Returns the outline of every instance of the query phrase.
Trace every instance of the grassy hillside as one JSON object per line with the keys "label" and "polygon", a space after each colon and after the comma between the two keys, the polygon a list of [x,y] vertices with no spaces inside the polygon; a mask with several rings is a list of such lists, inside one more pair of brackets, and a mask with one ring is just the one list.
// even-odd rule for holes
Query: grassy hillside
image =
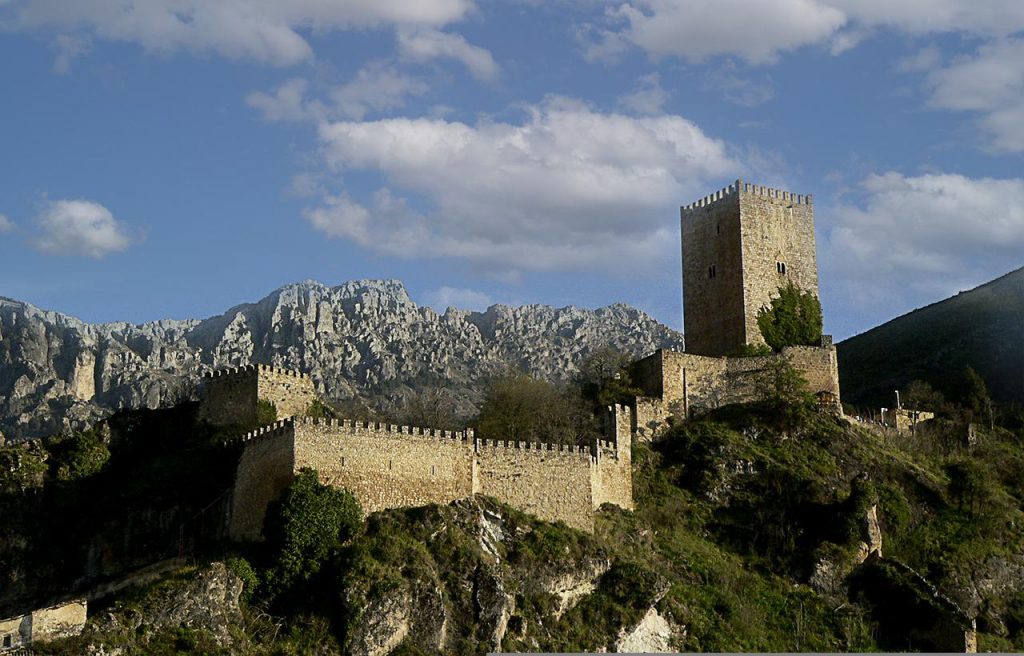
{"label": "grassy hillside", "polygon": [[[1024,648],[1024,463],[1023,434],[981,428],[975,447],[941,436],[882,436],[822,413],[805,414],[784,433],[777,430],[778,409],[734,406],[675,427],[654,443],[633,447],[636,512],[605,506],[598,515],[594,536],[539,521],[489,499],[371,514],[351,539],[333,545],[307,577],[285,589],[273,586],[276,556],[268,547],[234,545],[213,558],[236,556],[234,570],[244,574],[246,603],[207,593],[214,606],[183,619],[174,600],[197,596],[187,590],[235,589],[242,584],[215,570],[185,573],[133,594],[96,615],[82,637],[54,645],[41,653],[80,653],[101,644],[132,654],[237,653],[247,654],[484,653],[497,647],[513,651],[606,651],[652,612],[674,628],[670,646],[684,651],[867,651],[921,647],[907,635],[907,619],[891,609],[882,612],[844,583],[863,535],[866,510],[876,502],[885,555],[912,566],[978,620],[980,648],[1012,651]],[[222,583],[199,586],[202,576]]]}
{"label": "grassy hillside", "polygon": [[994,401],[1024,403],[1024,267],[974,289],[910,313],[838,344],[839,366],[843,400],[850,403],[889,406],[893,404],[893,391],[916,379],[925,380],[951,397],[967,365],[972,367],[982,376]]}

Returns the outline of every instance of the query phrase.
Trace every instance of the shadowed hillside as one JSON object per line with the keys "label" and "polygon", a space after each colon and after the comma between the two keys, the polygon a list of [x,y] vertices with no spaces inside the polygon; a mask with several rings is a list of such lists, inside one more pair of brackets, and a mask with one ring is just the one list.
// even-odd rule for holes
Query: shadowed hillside
{"label": "shadowed hillside", "polygon": [[969,291],[912,312],[837,344],[843,400],[856,404],[890,405],[896,389],[915,379],[925,380],[945,392],[954,388],[967,366],[973,367],[985,381],[995,401],[1024,403],[1024,267]]}

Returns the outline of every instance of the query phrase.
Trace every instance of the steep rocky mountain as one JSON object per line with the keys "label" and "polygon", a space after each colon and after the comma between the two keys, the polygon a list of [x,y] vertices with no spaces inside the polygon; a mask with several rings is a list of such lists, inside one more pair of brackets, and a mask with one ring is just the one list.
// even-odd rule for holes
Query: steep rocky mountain
{"label": "steep rocky mountain", "polygon": [[414,303],[399,280],[362,280],[331,287],[312,281],[284,286],[256,303],[239,305],[209,320],[158,321],[137,325],[127,323],[93,324],[0,297],[0,431],[10,439],[45,435],[92,422],[119,408],[167,406],[190,397],[203,370],[258,362],[310,372],[322,396],[335,400],[357,397],[399,398],[412,388],[436,385],[450,389],[464,412],[479,398],[479,380],[511,366],[554,381],[573,375],[581,358],[606,344],[637,356],[662,347],[682,348],[683,336],[630,306],[618,304],[595,310],[529,305],[518,307],[496,305],[481,313],[450,308],[442,314]]}
{"label": "steep rocky mountain", "polygon": [[1024,403],[1024,267],[971,290],[912,312],[838,344],[839,368],[843,399],[852,403],[890,405],[894,391],[914,379],[921,379],[948,393],[955,389],[967,366],[973,367],[985,381],[995,401]]}

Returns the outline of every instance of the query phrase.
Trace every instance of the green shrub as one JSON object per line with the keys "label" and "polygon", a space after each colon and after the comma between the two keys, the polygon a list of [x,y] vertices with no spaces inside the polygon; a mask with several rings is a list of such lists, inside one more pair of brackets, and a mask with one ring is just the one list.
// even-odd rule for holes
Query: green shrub
{"label": "green shrub", "polygon": [[315,419],[327,419],[336,418],[336,414],[329,406],[325,404],[319,399],[314,399],[307,407],[305,411],[305,416]]}
{"label": "green shrub", "polygon": [[816,295],[808,291],[802,291],[791,282],[779,289],[779,295],[772,299],[770,307],[764,307],[758,312],[757,323],[765,342],[776,352],[787,346],[806,345],[819,345],[821,340],[823,323],[821,305]]}
{"label": "green shrub", "polygon": [[227,558],[225,563],[229,571],[239,578],[243,583],[243,588],[241,596],[242,601],[246,603],[250,602],[254,593],[259,588],[259,576],[248,560],[239,556]]}
{"label": "green shrub", "polygon": [[268,509],[266,524],[267,543],[273,555],[273,563],[268,574],[268,586],[272,594],[287,590],[297,583],[309,580],[336,548],[355,534],[362,525],[362,511],[356,498],[347,490],[340,490],[320,483],[317,471],[304,467],[285,491],[281,499]]}
{"label": "green shrub", "polygon": [[278,417],[276,405],[271,401],[264,399],[259,399],[257,403],[256,422],[258,426],[263,426],[274,423]]}
{"label": "green shrub", "polygon": [[50,462],[51,475],[58,480],[71,481],[94,475],[101,471],[110,459],[110,450],[94,430],[76,432],[69,436],[53,438],[47,442],[46,446],[51,455]]}
{"label": "green shrub", "polygon": [[31,450],[29,445],[0,446],[0,492],[5,493],[22,492],[29,489],[38,488],[43,485],[47,468],[46,459],[41,453]]}

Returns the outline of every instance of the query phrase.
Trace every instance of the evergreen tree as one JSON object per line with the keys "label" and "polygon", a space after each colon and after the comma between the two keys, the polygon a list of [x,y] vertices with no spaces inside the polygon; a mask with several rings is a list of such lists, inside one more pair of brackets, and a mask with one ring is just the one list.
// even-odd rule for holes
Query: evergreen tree
{"label": "evergreen tree", "polygon": [[820,344],[823,326],[822,312],[819,300],[813,293],[802,291],[791,282],[779,289],[779,295],[772,299],[770,307],[764,307],[758,312],[757,323],[765,341],[773,350],[778,351],[787,346]]}

